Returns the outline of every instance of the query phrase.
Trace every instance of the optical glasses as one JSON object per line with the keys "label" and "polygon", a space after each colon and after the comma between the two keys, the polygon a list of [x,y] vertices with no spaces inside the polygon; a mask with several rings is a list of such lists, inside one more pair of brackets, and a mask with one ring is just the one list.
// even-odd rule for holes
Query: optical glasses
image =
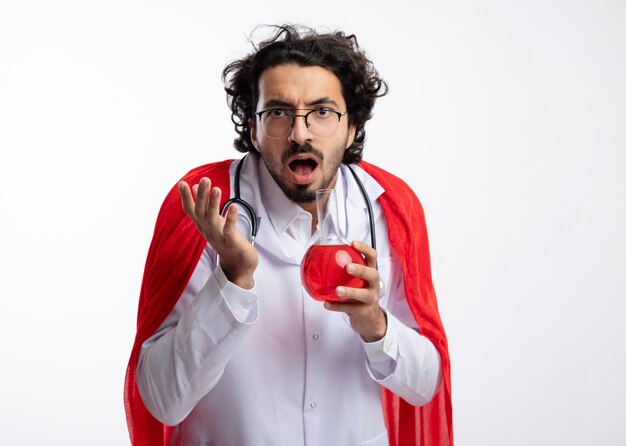
{"label": "optical glasses", "polygon": [[322,107],[315,109],[296,109],[308,112],[305,114],[295,114],[295,110],[275,108],[261,111],[256,113],[259,118],[262,131],[268,138],[277,139],[284,138],[289,134],[295,123],[296,117],[303,117],[308,131],[317,137],[325,138],[334,136],[338,128],[341,118],[348,112],[339,112],[326,107]]}

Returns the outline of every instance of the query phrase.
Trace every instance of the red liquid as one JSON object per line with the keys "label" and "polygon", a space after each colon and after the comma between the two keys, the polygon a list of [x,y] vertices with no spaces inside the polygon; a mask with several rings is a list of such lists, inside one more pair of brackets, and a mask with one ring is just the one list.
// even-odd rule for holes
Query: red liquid
{"label": "red liquid", "polygon": [[313,245],[306,253],[301,266],[301,279],[306,290],[316,301],[349,302],[336,295],[336,286],[342,286],[356,288],[366,288],[369,284],[364,280],[346,273],[345,266],[350,263],[366,265],[365,260],[361,254],[350,245]]}

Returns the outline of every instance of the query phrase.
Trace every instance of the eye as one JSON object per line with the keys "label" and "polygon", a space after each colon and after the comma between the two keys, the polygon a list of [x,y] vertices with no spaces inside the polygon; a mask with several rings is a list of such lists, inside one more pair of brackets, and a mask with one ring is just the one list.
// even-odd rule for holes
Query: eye
{"label": "eye", "polygon": [[273,118],[281,118],[285,116],[286,115],[286,111],[282,109],[272,109],[267,112],[268,117]]}
{"label": "eye", "polygon": [[334,111],[326,107],[322,107],[314,111],[314,114],[316,118],[324,119],[330,117],[334,112]]}

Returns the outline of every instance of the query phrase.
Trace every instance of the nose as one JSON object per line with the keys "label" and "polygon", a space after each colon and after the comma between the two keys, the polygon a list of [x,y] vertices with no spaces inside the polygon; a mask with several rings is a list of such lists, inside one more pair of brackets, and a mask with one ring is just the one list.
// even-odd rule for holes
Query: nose
{"label": "nose", "polygon": [[288,135],[289,141],[296,143],[300,145],[308,141],[312,140],[313,136],[309,130],[306,124],[305,115],[295,115],[294,123]]}

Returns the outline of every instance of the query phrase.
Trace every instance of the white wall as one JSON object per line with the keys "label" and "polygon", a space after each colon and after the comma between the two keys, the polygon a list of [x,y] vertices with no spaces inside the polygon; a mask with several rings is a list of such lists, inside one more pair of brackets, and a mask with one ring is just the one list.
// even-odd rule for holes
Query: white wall
{"label": "white wall", "polygon": [[386,1],[248,2],[211,6],[208,1],[9,1],[0,2],[0,420],[3,444],[128,445],[122,401],[123,377],[134,334],[138,291],[156,214],[166,192],[191,166],[238,155],[231,147],[233,135],[220,77],[222,66],[250,50],[246,38],[256,23],[301,22],[354,32],[392,88],[380,102],[368,129],[366,158],[404,177],[422,199],[429,224],[433,272],[452,357],[454,415],[457,445],[618,445],[626,443],[626,303],[626,4],[619,1],[486,1],[410,2]]}

